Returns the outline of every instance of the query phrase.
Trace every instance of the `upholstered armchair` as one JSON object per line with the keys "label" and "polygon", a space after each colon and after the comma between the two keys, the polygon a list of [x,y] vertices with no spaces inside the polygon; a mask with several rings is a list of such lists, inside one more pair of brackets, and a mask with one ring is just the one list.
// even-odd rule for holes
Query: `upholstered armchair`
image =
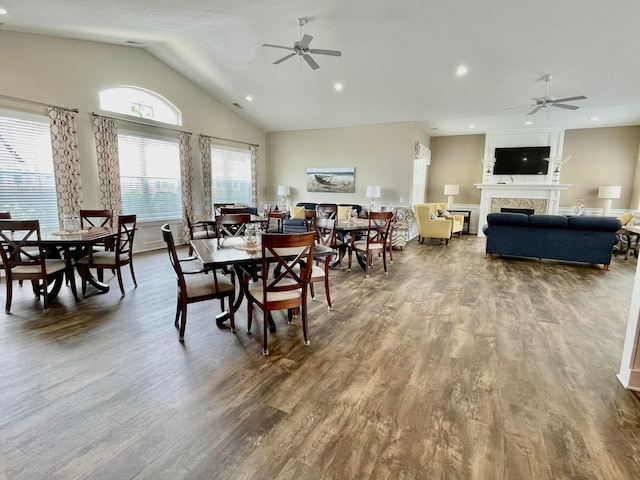
{"label": "upholstered armchair", "polygon": [[447,211],[447,203],[429,203],[425,205],[429,205],[430,212],[437,216],[442,217],[449,218],[452,222],[452,234],[458,233],[461,237],[464,226],[464,215],[448,214],[449,215],[440,213]]}
{"label": "upholstered armchair", "polygon": [[428,238],[443,239],[446,246],[453,233],[453,219],[445,217],[438,217],[437,213],[433,213],[430,205],[435,204],[417,204],[413,207],[416,217],[416,221],[418,228],[418,235],[420,243],[423,243],[424,238]]}

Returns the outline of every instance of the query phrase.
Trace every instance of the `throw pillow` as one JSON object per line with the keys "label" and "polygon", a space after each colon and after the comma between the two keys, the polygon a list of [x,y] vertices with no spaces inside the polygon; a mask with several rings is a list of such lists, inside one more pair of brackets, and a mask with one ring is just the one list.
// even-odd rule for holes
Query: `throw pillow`
{"label": "throw pillow", "polygon": [[289,207],[290,219],[300,219],[304,220],[305,218],[305,210],[304,206],[291,206]]}
{"label": "throw pillow", "polygon": [[451,216],[451,213],[447,210],[438,210],[438,215],[441,216]]}
{"label": "throw pillow", "polygon": [[348,216],[349,212],[352,208],[352,206],[338,206],[337,220],[341,221],[348,220]]}
{"label": "throw pillow", "polygon": [[430,212],[429,215],[431,220],[436,220],[438,218],[435,214]]}

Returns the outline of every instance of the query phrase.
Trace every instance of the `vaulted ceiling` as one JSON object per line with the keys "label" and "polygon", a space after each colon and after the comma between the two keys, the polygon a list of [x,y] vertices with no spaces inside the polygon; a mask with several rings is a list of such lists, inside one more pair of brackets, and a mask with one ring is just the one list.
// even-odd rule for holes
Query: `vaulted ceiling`
{"label": "vaulted ceiling", "polygon": [[[149,0],[0,0],[9,13],[0,17],[1,29],[46,34],[118,44],[133,44],[147,50],[267,132],[411,121],[418,122],[431,136],[476,133],[499,129],[549,127],[582,128],[640,124],[640,23],[640,3],[636,0],[553,0],[487,0],[483,1],[387,0]],[[313,71],[300,55],[276,65],[272,63],[287,54],[288,50],[264,47],[264,43],[292,46],[304,33],[313,36],[310,48],[342,50],[342,57],[312,55],[320,68]],[[568,103],[581,107],[576,110],[547,107],[530,116],[533,99],[545,95],[544,75],[553,74],[548,94],[557,98],[585,95],[587,99]],[[465,76],[457,76],[455,70],[462,63],[469,69]],[[343,90],[335,91],[335,82],[343,83]],[[298,17],[308,21],[300,28]]]}

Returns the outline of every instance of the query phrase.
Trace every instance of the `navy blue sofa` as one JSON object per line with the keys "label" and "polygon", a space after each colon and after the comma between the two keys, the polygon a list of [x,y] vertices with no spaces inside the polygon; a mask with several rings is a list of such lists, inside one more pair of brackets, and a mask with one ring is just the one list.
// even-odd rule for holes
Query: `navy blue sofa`
{"label": "navy blue sofa", "polygon": [[[307,227],[304,219],[293,219],[289,218],[289,213],[285,211],[283,219],[283,233],[305,233]],[[343,204],[329,204],[306,202],[298,202],[295,206],[303,206],[307,210],[316,210],[318,206],[326,205],[343,206],[349,206],[354,209],[356,209],[359,216],[362,209],[361,205]]]}
{"label": "navy blue sofa", "polygon": [[608,270],[614,246],[617,240],[616,233],[621,227],[621,223],[617,218],[593,216],[529,215],[518,213],[490,213],[487,217],[487,224],[482,228],[486,238],[486,255],[497,254],[506,256],[525,257],[603,264],[605,270]]}

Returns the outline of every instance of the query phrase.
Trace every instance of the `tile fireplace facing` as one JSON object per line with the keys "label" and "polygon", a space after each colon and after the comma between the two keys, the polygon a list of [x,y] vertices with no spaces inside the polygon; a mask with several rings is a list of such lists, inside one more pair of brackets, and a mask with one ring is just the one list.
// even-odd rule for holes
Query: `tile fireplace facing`
{"label": "tile fireplace facing", "polygon": [[482,228],[486,223],[486,217],[489,213],[500,212],[501,208],[509,208],[532,209],[537,214],[558,214],[561,191],[567,189],[573,185],[567,184],[527,183],[497,184],[484,183],[474,185],[482,191],[479,214],[478,235],[483,236]]}

